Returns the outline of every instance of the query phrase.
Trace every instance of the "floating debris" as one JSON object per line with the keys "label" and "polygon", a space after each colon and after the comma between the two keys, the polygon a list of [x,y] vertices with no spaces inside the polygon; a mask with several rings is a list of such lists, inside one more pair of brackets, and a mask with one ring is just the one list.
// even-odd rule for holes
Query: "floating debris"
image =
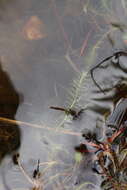
{"label": "floating debris", "polygon": [[66,109],[64,108],[51,106],[50,109],[58,110],[63,111],[64,111],[66,115],[71,115],[73,117],[73,121],[74,120],[78,119],[81,115],[83,113],[84,109],[80,109],[78,112],[72,109]]}

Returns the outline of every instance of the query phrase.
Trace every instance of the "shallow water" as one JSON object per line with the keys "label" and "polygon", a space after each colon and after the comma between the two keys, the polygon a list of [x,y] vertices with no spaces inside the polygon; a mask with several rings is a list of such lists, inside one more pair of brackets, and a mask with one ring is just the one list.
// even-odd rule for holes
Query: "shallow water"
{"label": "shallow water", "polygon": [[[43,174],[41,178],[45,190],[56,189],[62,190],[69,189],[79,190],[77,189],[100,189],[99,185],[100,177],[92,172],[91,168],[93,156],[88,154],[83,159],[81,163],[76,161],[74,147],[80,144],[82,141],[81,133],[84,127],[85,119],[84,115],[82,115],[83,120],[71,122],[67,121],[63,128],[63,124],[64,113],[49,109],[50,106],[65,106],[71,104],[72,98],[66,104],[72,84],[73,79],[77,79],[80,71],[86,71],[92,65],[97,63],[104,58],[111,55],[115,49],[126,49],[126,43],[127,33],[126,20],[127,4],[125,0],[100,1],[90,0],[37,0],[39,1],[31,0],[20,0],[4,1],[0,1],[0,44],[1,70],[5,71],[9,77],[11,89],[5,97],[9,95],[10,91],[15,92],[18,98],[17,106],[12,111],[12,115],[8,117],[8,115],[0,115],[0,117],[6,117],[14,120],[20,121],[17,126],[21,133],[18,138],[21,142],[19,149],[21,161],[27,173],[32,177],[32,171],[36,168],[38,158],[41,163],[40,169]],[[1,186],[3,190],[16,189],[28,189],[33,187],[25,177],[19,167],[14,165],[10,156],[6,156],[1,164]],[[98,68],[95,77],[105,89],[112,80],[112,73],[116,73],[115,77],[122,75],[120,69],[116,70],[110,66],[105,74],[105,69],[101,69],[101,76]],[[87,97],[84,99],[82,94],[80,105],[75,108],[79,109],[83,105],[84,108]],[[93,82],[87,84],[88,88],[92,88]],[[4,106],[9,104],[6,99]],[[0,84],[7,88],[3,82]],[[115,26],[110,23],[118,23]],[[122,59],[126,59],[124,56]]]}

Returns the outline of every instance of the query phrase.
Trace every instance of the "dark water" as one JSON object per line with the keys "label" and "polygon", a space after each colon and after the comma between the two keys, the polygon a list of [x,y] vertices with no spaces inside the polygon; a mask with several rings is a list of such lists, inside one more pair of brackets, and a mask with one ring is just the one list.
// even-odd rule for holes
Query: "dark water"
{"label": "dark water", "polygon": [[[30,183],[19,168],[12,163],[11,155],[3,159],[4,155],[12,153],[17,149],[20,153],[20,158],[24,168],[28,174],[32,179],[32,174],[37,165],[37,160],[40,159],[41,183],[46,190],[55,189],[61,190],[70,189],[78,190],[85,189],[99,189],[100,177],[91,171],[91,166],[94,155],[89,154],[84,157],[81,162],[77,161],[76,155],[74,147],[80,144],[83,140],[81,134],[85,127],[93,130],[98,118],[100,126],[104,126],[104,115],[112,112],[115,101],[121,98],[118,92],[115,91],[114,87],[118,82],[126,83],[126,57],[122,56],[120,60],[121,67],[118,68],[109,61],[104,65],[109,64],[106,68],[97,69],[95,73],[95,77],[103,89],[112,88],[105,97],[94,84],[89,74],[85,82],[85,73],[91,65],[95,64],[104,58],[112,54],[115,49],[126,49],[127,39],[126,13],[127,7],[125,0],[99,1],[91,0],[26,0],[4,0],[0,2],[0,55],[1,59],[0,78],[0,87],[3,86],[4,90],[0,90],[0,104],[2,104],[0,111],[0,117],[8,118],[14,120],[20,121],[20,123],[11,126],[14,136],[11,142],[11,147],[5,142],[4,149],[2,153],[1,174],[1,186],[3,190],[6,189],[31,189],[34,185]],[[78,110],[83,107],[87,107],[88,111],[83,114],[81,120],[72,122],[65,117],[64,113],[48,109],[51,106],[69,106]],[[77,81],[71,95],[69,94],[73,85],[73,80]],[[4,125],[8,129],[9,124]],[[95,102],[99,102],[98,106]],[[3,127],[3,122],[0,125]]]}

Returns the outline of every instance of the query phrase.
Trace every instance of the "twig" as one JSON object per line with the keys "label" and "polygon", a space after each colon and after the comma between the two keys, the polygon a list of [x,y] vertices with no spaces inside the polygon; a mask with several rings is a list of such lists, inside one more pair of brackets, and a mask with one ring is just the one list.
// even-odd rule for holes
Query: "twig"
{"label": "twig", "polygon": [[27,174],[20,161],[20,159],[16,160],[18,161],[18,165],[21,171],[29,182],[30,183],[33,185],[35,185],[33,181],[28,174]]}
{"label": "twig", "polygon": [[0,121],[7,123],[9,123],[15,125],[20,125],[30,127],[43,129],[52,131],[58,133],[69,134],[67,135],[81,136],[81,133],[79,133],[71,131],[65,130],[61,130],[57,129],[57,130],[53,128],[48,127],[44,125],[33,124],[31,123],[21,121],[9,119],[8,118],[0,117]]}
{"label": "twig", "polygon": [[65,57],[68,62],[76,72],[79,72],[79,70],[71,59],[68,53],[65,55]]}
{"label": "twig", "polygon": [[62,21],[58,13],[58,11],[56,5],[55,0],[52,0],[52,3],[54,11],[56,17],[61,31],[64,39],[67,45],[67,49],[69,47],[71,47],[70,43],[68,39],[68,37],[63,26]]}
{"label": "twig", "polygon": [[90,16],[93,22],[96,26],[97,30],[95,31],[100,30],[98,31],[102,30],[99,24],[95,18],[95,14],[94,17],[91,13]]}
{"label": "twig", "polygon": [[29,182],[29,183],[33,185],[33,186],[32,190],[43,190],[42,182],[40,181],[40,177],[36,179],[31,179],[29,175],[27,174],[20,161],[20,159],[16,160],[18,161],[18,165],[21,171],[26,178]]}
{"label": "twig", "polygon": [[51,161],[49,162],[43,162],[39,163],[39,166],[47,165],[51,165],[58,164],[58,162],[56,161]]}
{"label": "twig", "polygon": [[80,51],[80,56],[82,56],[87,45],[87,43],[92,32],[92,28],[88,33],[84,41]]}

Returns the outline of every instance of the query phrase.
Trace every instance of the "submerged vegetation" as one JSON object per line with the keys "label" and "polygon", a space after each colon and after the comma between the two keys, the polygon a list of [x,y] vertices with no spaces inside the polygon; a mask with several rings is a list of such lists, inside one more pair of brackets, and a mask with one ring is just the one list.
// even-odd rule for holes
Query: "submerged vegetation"
{"label": "submerged vegetation", "polygon": [[[24,103],[26,117],[28,116],[27,121],[15,120],[14,116],[16,112],[11,117],[0,115],[0,122],[3,126],[6,122],[7,129],[4,133],[0,129],[0,136],[10,152],[19,148],[20,141],[12,147],[8,146],[8,140],[14,141],[16,133],[9,136],[8,128],[11,126],[20,126],[23,131],[23,138],[28,138],[29,132],[33,135],[31,139],[23,144],[21,143],[22,153],[13,155],[14,170],[13,174],[23,174],[29,185],[24,184],[31,190],[101,190],[127,190],[127,134],[126,130],[127,108],[125,102],[127,102],[126,96],[127,92],[127,54],[126,50],[127,40],[127,25],[120,21],[123,19],[117,15],[120,5],[122,12],[127,16],[127,0],[66,0],[64,1],[48,0],[43,3],[50,2],[47,8],[43,12],[39,7],[38,15],[32,15],[34,11],[25,9],[27,14],[23,22],[19,19],[18,24],[26,23],[26,20],[30,20],[34,17],[34,22],[28,22],[26,30],[22,29],[29,35],[30,42],[22,33],[18,34],[23,42],[25,41],[25,45],[20,49],[23,55],[23,48],[27,47],[25,52],[25,56],[29,46],[29,55],[34,54],[34,48],[37,49],[39,43],[44,48],[40,48],[36,57],[31,59],[27,58],[25,63],[36,61],[38,63],[31,66],[25,64],[26,71],[20,75],[24,82],[25,75],[31,89],[27,91],[27,86],[24,87],[28,94],[28,99],[37,95],[37,109],[33,101]],[[40,102],[42,90],[41,81],[43,73],[37,76],[37,83],[31,82],[35,80],[33,76],[36,75],[36,67],[42,71],[44,66],[44,76],[48,77],[47,81],[54,79],[53,84],[57,82],[64,86],[62,75],[63,68],[59,71],[59,66],[62,59],[67,63],[66,73],[71,68],[75,75],[73,80],[66,94],[66,102],[54,101],[55,98],[59,100],[59,94],[57,89],[57,85],[54,85],[54,90],[50,85],[51,91],[53,89],[56,96],[51,103],[49,100],[46,112],[47,122],[43,122],[42,106]],[[58,62],[54,73],[59,75],[60,81],[54,76],[50,78],[51,72],[45,73],[45,64],[41,64],[43,59],[45,62],[45,57],[41,57],[42,53],[46,58],[48,67],[50,62]],[[35,31],[40,23],[44,23],[44,37]],[[31,159],[32,155],[36,163],[25,165],[25,159]],[[48,19],[54,19],[50,25],[46,26]],[[41,107],[40,116],[37,115],[37,110],[39,106]],[[23,189],[20,183],[19,187],[13,187],[9,189]],[[36,83],[39,87],[39,94],[35,89]],[[14,76],[17,71],[12,75],[13,80],[18,79]],[[13,177],[11,174],[12,178],[5,182],[9,184]],[[55,52],[60,55],[57,60]],[[34,68],[34,75],[31,71],[30,68]],[[23,70],[23,65],[18,66]],[[53,110],[48,110],[50,105]],[[33,149],[32,150],[29,156],[29,149]],[[44,86],[48,88],[49,83]],[[19,32],[16,25],[16,31]],[[33,168],[29,171],[30,166]],[[58,47],[54,46],[58,43]],[[31,109],[35,108],[35,112]],[[20,179],[21,184],[23,179]],[[42,20],[43,16],[45,20]]]}
{"label": "submerged vegetation", "polygon": [[[126,166],[127,162],[127,141],[126,143],[127,137],[127,130],[125,121],[123,119],[126,114],[127,114],[125,110],[124,108],[122,111],[121,119],[120,117],[119,122],[122,121],[119,127],[119,129],[117,125],[116,128],[110,128],[110,133],[108,127],[104,134],[106,134],[104,140],[101,141],[97,140],[97,136],[93,131],[93,135],[89,132],[82,135],[88,141],[83,144],[80,145],[78,149],[76,147],[76,150],[82,153],[88,152],[91,150],[86,149],[86,145],[90,145],[89,146],[94,148],[95,150],[96,157],[93,164],[93,169],[95,172],[103,177],[103,181],[101,184],[101,188],[105,190],[110,190],[108,189],[115,190],[126,190],[127,188],[127,170]],[[119,112],[116,111],[119,110],[119,105],[115,108],[114,112],[117,112],[117,116],[116,121],[118,116],[119,118]],[[124,101],[118,104],[122,104],[123,109],[124,107]],[[112,120],[114,115],[114,113],[113,112],[112,115]],[[127,99],[124,100],[127,101]]]}

